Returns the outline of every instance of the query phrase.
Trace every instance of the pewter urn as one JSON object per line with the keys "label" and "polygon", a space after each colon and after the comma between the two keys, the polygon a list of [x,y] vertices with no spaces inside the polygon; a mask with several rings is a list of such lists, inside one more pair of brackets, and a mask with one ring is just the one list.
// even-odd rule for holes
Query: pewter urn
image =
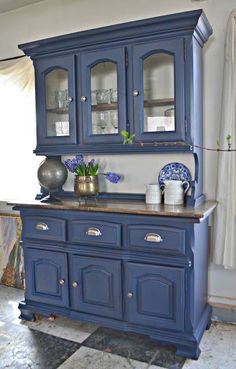
{"label": "pewter urn", "polygon": [[38,179],[41,186],[46,189],[49,193],[54,192],[60,189],[66,181],[68,173],[66,168],[62,162],[61,161],[60,157],[56,158],[55,157],[53,158],[46,158],[40,165],[38,169]]}

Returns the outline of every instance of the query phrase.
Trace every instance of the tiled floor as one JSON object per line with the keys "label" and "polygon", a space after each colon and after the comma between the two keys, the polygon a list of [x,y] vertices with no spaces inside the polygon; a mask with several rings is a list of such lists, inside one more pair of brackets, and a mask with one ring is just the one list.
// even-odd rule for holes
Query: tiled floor
{"label": "tiled floor", "polygon": [[158,345],[143,335],[123,333],[105,328],[98,327],[92,324],[86,324],[81,322],[68,320],[64,318],[57,318],[53,321],[45,318],[36,322],[22,322],[17,318],[19,314],[17,307],[18,303],[23,297],[23,291],[11,288],[0,286],[0,369],[161,369],[165,368],[172,369],[236,369],[236,325],[213,324],[210,330],[205,333],[201,345],[202,353],[198,361],[185,360],[174,355],[174,347]]}

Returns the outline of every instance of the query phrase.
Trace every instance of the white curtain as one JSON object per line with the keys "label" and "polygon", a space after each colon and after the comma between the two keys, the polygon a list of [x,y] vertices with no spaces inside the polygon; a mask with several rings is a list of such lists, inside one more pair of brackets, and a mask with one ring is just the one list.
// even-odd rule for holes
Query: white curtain
{"label": "white curtain", "polygon": [[[213,261],[227,269],[236,269],[236,152],[219,152],[217,187],[217,197],[218,205],[216,210],[213,235],[214,239]],[[223,147],[227,148],[226,137],[229,133],[232,137],[232,145],[235,150],[236,144],[236,9],[231,14],[228,23],[227,28],[225,48],[224,79],[222,99],[222,108],[220,134],[220,142]]]}
{"label": "white curtain", "polygon": [[34,71],[32,62],[29,58],[26,57],[9,61],[0,62],[0,201],[17,200],[21,200],[26,197],[33,198],[39,189],[37,178],[37,170],[39,163],[42,159],[35,156],[32,152],[36,144],[34,80]]}

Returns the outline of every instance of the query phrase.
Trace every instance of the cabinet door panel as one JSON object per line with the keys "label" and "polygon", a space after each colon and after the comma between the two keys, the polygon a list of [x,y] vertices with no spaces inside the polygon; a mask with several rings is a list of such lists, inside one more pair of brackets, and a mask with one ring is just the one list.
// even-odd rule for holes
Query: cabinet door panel
{"label": "cabinet door panel", "polygon": [[48,59],[40,59],[35,61],[36,81],[37,136],[39,145],[61,144],[76,143],[77,141],[76,132],[75,111],[74,57],[75,56],[61,56]]}
{"label": "cabinet door panel", "polygon": [[68,306],[68,296],[67,259],[66,254],[55,252],[25,248],[24,253],[25,267],[27,271],[26,276],[26,298],[30,300],[61,306]]}
{"label": "cabinet door panel", "polygon": [[70,261],[71,295],[71,301],[73,309],[89,313],[120,319],[122,318],[121,269],[121,265],[120,261],[96,259],[97,258],[84,257],[77,255],[72,255]]}
{"label": "cabinet door panel", "polygon": [[125,289],[126,297],[126,319],[131,322],[143,324],[159,328],[163,328],[179,330],[184,330],[184,268],[179,268],[151,265],[138,264],[134,263],[126,263],[125,268],[125,281],[126,285]]}
{"label": "cabinet door panel", "polygon": [[134,117],[134,129],[137,141],[183,141],[185,138],[185,122],[184,81],[185,77],[184,72],[184,44],[182,39],[176,40],[169,40],[149,43],[137,45],[133,47],[133,91]]}
{"label": "cabinet door panel", "polygon": [[87,144],[92,143],[119,143],[123,141],[121,131],[126,129],[126,89],[125,66],[125,52],[124,48],[117,48],[106,50],[98,50],[94,52],[81,53],[81,69],[84,71],[82,75],[82,96],[80,96],[82,111],[83,122],[82,126],[83,130],[83,143]]}

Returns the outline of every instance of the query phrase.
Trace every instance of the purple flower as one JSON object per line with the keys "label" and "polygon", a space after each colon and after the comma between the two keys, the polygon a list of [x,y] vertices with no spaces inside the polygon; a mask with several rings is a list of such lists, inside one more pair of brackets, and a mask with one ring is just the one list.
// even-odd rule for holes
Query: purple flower
{"label": "purple flower", "polygon": [[93,166],[95,162],[95,159],[91,159],[88,164],[91,166]]}
{"label": "purple flower", "polygon": [[76,158],[77,166],[85,164],[84,158],[82,154],[80,155],[76,155],[75,160]]}
{"label": "purple flower", "polygon": [[68,159],[65,161],[65,165],[70,172],[74,173],[77,167],[77,163],[76,158],[72,158],[74,159]]}
{"label": "purple flower", "polygon": [[120,181],[121,177],[121,176],[115,173],[109,172],[105,174],[105,178],[111,182],[112,183],[118,183]]}

